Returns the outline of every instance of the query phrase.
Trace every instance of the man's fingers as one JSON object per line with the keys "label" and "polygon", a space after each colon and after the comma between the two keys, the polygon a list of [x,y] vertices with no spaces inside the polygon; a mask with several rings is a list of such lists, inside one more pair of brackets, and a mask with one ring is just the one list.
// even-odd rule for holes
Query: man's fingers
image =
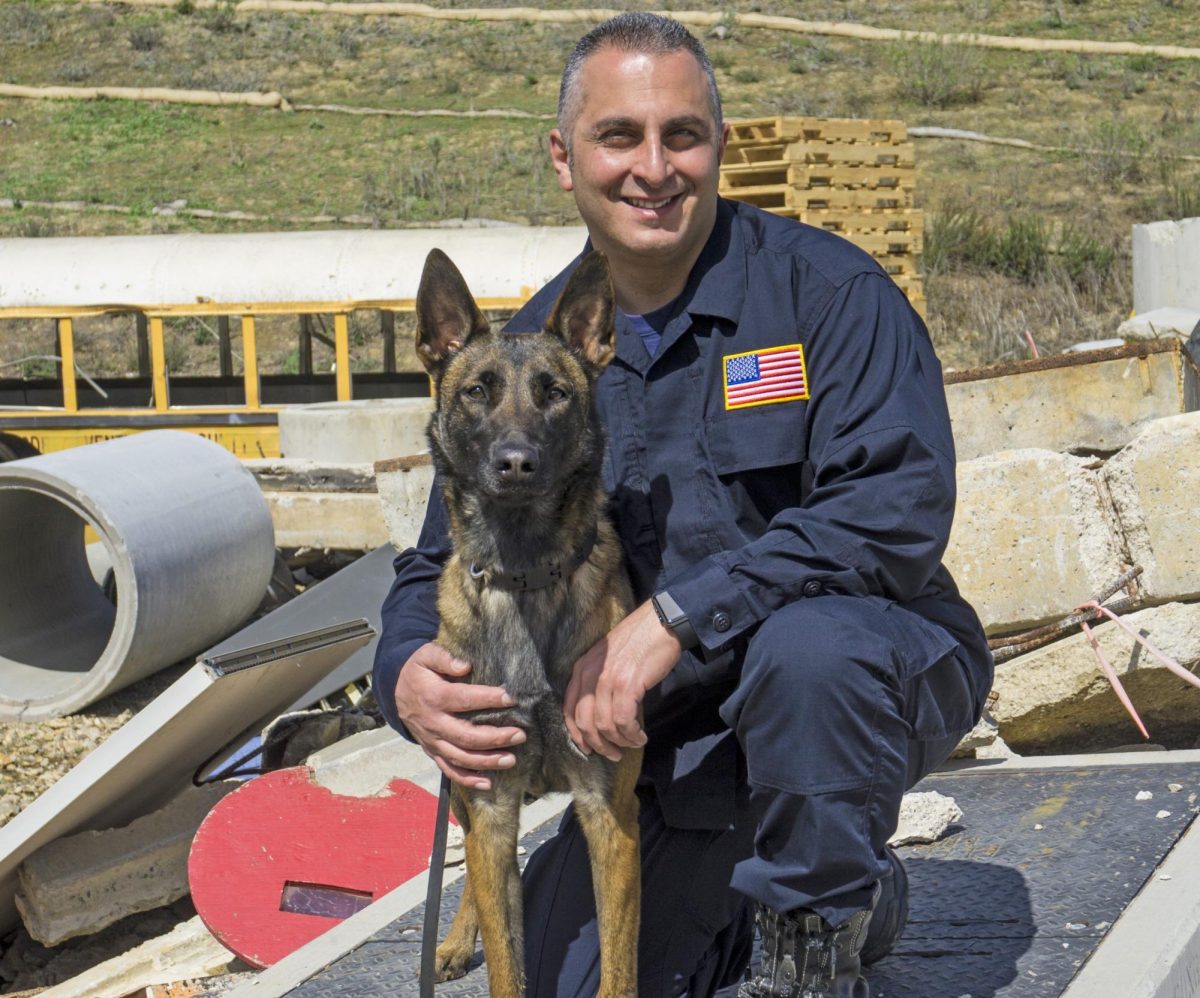
{"label": "man's fingers", "polygon": [[438,737],[455,745],[461,749],[482,752],[507,748],[522,744],[526,741],[527,735],[522,729],[514,727],[497,727],[485,724],[475,724],[469,721],[449,716],[434,734]]}
{"label": "man's fingers", "polygon": [[460,713],[477,710],[501,708],[513,706],[515,702],[502,687],[485,686],[465,683],[448,683],[443,693],[444,697],[443,708],[450,713]]}
{"label": "man's fingers", "polygon": [[509,769],[516,765],[516,758],[512,753],[504,752],[481,753],[468,751],[449,741],[437,740],[431,747],[435,758],[440,759],[452,766],[464,771],[469,770],[484,774],[488,771]]}
{"label": "man's fingers", "polygon": [[472,770],[464,769],[452,765],[440,758],[433,756],[433,760],[441,772],[453,782],[468,788],[484,791],[491,790],[491,781],[481,773]]}

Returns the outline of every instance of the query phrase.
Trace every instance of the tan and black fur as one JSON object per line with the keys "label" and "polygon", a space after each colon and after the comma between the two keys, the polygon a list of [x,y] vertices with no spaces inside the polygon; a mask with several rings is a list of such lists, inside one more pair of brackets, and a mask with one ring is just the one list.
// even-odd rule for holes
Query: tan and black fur
{"label": "tan and black fur", "polygon": [[[569,279],[542,333],[493,334],[455,266],[436,249],[427,258],[418,296],[418,354],[435,381],[436,408],[429,425],[429,440],[449,516],[452,551],[438,588],[439,644],[472,665],[471,682],[501,686],[518,702],[513,708],[478,712],[476,722],[521,726],[528,740],[515,748],[516,767],[489,773],[491,791],[453,787],[452,804],[465,833],[467,874],[460,910],[436,957],[440,981],[464,975],[480,932],[493,997],[514,998],[525,993],[521,892],[516,856],[519,810],[525,795],[570,790],[588,845],[596,893],[601,945],[601,997],[636,996],[636,959],[640,898],[640,857],[635,786],[641,762],[641,750],[626,751],[619,763],[581,753],[570,741],[563,719],[563,696],[575,662],[633,607],[616,533],[606,518],[601,473],[604,438],[593,397],[595,381],[613,355],[614,302],[607,262],[596,253],[584,260]],[[563,565],[562,578],[528,592],[501,588],[491,579],[549,565]],[[571,569],[592,536],[596,539],[584,561]]]}

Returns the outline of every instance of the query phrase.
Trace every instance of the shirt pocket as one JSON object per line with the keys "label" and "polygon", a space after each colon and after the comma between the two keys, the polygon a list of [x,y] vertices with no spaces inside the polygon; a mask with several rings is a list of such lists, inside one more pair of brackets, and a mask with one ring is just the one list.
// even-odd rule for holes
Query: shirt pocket
{"label": "shirt pocket", "polygon": [[742,534],[747,537],[759,536],[774,516],[784,509],[800,506],[811,490],[811,468],[807,460],[806,417],[807,402],[795,401],[761,406],[752,409],[719,412],[705,419],[705,429],[709,456],[714,474],[722,485]]}

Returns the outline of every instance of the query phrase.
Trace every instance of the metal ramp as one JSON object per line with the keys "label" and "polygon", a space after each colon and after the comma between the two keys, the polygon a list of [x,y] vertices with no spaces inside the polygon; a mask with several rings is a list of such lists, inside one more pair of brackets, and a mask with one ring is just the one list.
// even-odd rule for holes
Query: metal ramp
{"label": "metal ramp", "polygon": [[[954,796],[965,814],[960,825],[939,843],[900,848],[912,884],[909,926],[896,952],[869,970],[872,998],[1131,998],[1135,995],[1196,995],[1195,989],[1131,983],[1157,974],[1196,981],[1200,908],[1179,898],[1200,895],[1195,886],[1160,870],[1173,851],[1189,852],[1183,868],[1194,870],[1200,837],[1184,835],[1193,821],[1200,784],[1200,751],[1112,756],[1087,756],[973,765],[930,775],[918,788]],[[320,957],[321,939],[237,990],[234,995],[290,995],[305,998],[368,998],[375,995],[417,995],[422,905],[414,904],[381,929],[355,943]],[[1120,947],[1137,925],[1116,924],[1138,896],[1165,886],[1175,893],[1153,914],[1164,922],[1152,930],[1169,950],[1168,923],[1180,941],[1172,952],[1139,951],[1117,960],[1129,980],[1071,986],[1084,964]],[[438,995],[487,996],[485,973],[478,953],[474,968],[463,980],[438,986]],[[554,831],[553,818],[522,838],[529,852]],[[443,912],[445,928],[457,903],[461,882],[447,889]],[[1151,791],[1153,799],[1136,800],[1140,791]]]}

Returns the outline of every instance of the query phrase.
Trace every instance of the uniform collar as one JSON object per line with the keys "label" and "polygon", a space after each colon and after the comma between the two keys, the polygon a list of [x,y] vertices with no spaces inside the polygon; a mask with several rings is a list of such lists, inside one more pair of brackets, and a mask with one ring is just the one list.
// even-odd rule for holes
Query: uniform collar
{"label": "uniform collar", "polygon": [[746,295],[747,277],[744,238],[736,221],[736,212],[731,202],[719,197],[713,229],[692,270],[678,300],[680,304],[676,313],[665,328],[656,355],[652,359],[646,352],[640,337],[622,317],[618,317],[617,355],[626,363],[644,374],[691,328],[691,320],[698,316],[716,317],[735,322],[739,319]]}

